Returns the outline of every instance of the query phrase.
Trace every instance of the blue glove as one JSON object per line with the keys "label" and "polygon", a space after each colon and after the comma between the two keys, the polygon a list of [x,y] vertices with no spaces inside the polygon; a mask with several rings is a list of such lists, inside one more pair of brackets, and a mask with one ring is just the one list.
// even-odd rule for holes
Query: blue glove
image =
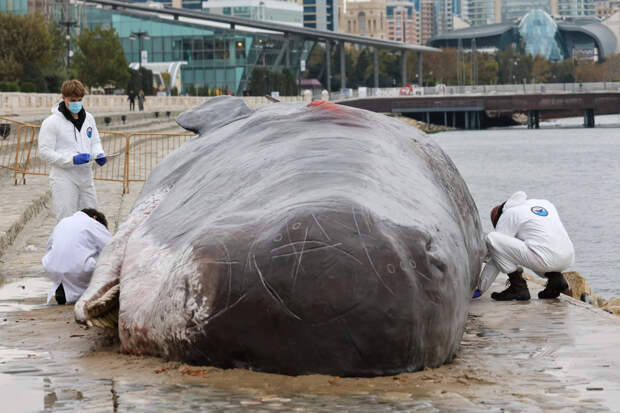
{"label": "blue glove", "polygon": [[84,164],[89,162],[91,158],[91,155],[88,153],[82,153],[75,155],[73,158],[73,163],[77,165]]}
{"label": "blue glove", "polygon": [[95,161],[99,166],[104,166],[107,161],[107,157],[102,153],[101,153],[97,155]]}
{"label": "blue glove", "polygon": [[475,299],[475,298],[479,298],[482,294],[482,292],[478,289],[476,289],[474,293],[472,298]]}

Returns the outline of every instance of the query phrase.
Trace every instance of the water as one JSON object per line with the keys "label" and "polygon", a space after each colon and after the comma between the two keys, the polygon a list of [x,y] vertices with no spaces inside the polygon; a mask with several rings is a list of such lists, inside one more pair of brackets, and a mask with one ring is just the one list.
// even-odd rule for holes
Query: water
{"label": "water", "polygon": [[593,129],[575,128],[529,130],[525,129],[506,129],[446,132],[432,135],[453,160],[464,178],[477,205],[485,231],[492,230],[489,214],[492,207],[504,201],[517,190],[524,190],[530,198],[545,198],[554,203],[574,244],[576,252],[576,262],[569,270],[578,271],[584,276],[595,293],[603,297],[620,296],[619,274],[620,266],[620,212],[620,126]]}

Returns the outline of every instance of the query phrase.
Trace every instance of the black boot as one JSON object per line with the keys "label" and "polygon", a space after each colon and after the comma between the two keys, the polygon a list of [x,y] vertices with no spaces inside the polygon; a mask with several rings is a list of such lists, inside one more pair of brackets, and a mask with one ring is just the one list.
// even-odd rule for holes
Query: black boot
{"label": "black boot", "polygon": [[512,273],[508,274],[509,280],[508,279],[509,286],[507,289],[501,292],[495,292],[491,294],[491,298],[495,300],[501,301],[520,300],[530,300],[530,294],[528,289],[526,280],[522,276],[522,271],[520,269]]}
{"label": "black boot", "polygon": [[548,279],[547,283],[546,288],[538,293],[538,297],[541,299],[546,299],[557,298],[560,294],[562,292],[568,289],[569,287],[562,273],[558,272],[548,272],[544,274]]}
{"label": "black boot", "polygon": [[58,304],[60,305],[64,305],[66,302],[65,292],[62,283],[61,283],[55,292],[55,298]]}

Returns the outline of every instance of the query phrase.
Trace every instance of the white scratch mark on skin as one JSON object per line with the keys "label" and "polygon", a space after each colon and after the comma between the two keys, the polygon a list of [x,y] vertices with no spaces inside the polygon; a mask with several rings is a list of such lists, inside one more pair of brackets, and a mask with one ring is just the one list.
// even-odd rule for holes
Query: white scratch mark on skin
{"label": "white scratch mark on skin", "polygon": [[295,288],[297,277],[301,263],[302,258],[306,242],[309,229],[307,226],[305,233],[304,239],[299,256],[297,265],[293,278],[293,280],[291,288],[291,292],[293,292]]}
{"label": "white scratch mark on skin", "polygon": [[327,239],[327,240],[331,241],[331,239],[320,223],[317,218],[313,213],[312,216],[314,220],[323,234]]}
{"label": "white scratch mark on skin", "polygon": [[230,300],[232,292],[232,267],[230,254],[225,244],[220,241],[217,242],[221,245],[225,252],[226,256],[226,262],[228,262],[228,290],[226,302],[226,307],[228,307],[230,303]]}
{"label": "white scratch mark on skin", "polygon": [[282,299],[272,287],[265,280],[256,260],[255,254],[253,254],[254,265],[257,271],[260,280],[263,286],[268,293],[276,302],[282,306],[287,314],[296,319],[302,321],[302,318],[298,316],[293,312],[289,309]]}
{"label": "white scratch mark on skin", "polygon": [[383,286],[393,295],[396,294],[390,289],[376,269],[374,264],[366,247],[362,237],[356,217],[355,209],[352,206],[352,214],[353,218],[360,241],[365,252],[367,258],[375,274],[380,281]]}
{"label": "white scratch mark on skin", "polygon": [[205,324],[220,316],[226,312],[227,311],[232,309],[238,304],[246,297],[248,293],[246,292],[236,300],[230,305],[226,307],[214,314],[209,317],[205,320]]}
{"label": "white scratch mark on skin", "polygon": [[[324,244],[318,247],[305,249],[305,252],[313,252],[325,249],[333,248],[342,245],[342,244],[343,243],[340,242],[333,244]],[[288,253],[285,253],[272,256],[272,258],[278,258],[290,256],[300,254],[297,252],[292,252]]]}

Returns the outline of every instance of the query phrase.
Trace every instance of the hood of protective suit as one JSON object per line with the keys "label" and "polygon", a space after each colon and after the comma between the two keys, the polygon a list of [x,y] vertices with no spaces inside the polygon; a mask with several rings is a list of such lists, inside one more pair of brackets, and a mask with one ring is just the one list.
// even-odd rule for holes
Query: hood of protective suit
{"label": "hood of protective suit", "polygon": [[505,211],[510,208],[513,207],[521,205],[527,200],[527,196],[525,192],[521,191],[517,191],[509,197],[505,204],[504,203],[503,211]]}

